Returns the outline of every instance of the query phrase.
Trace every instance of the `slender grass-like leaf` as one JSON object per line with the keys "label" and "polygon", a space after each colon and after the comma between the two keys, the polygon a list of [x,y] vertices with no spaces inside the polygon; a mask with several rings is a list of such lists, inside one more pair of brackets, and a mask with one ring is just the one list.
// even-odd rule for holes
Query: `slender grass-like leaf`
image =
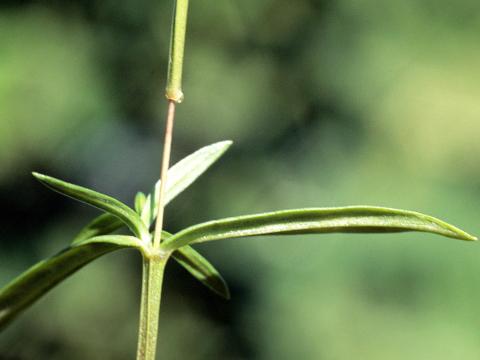
{"label": "slender grass-like leaf", "polygon": [[[217,160],[221,157],[226,150],[231,146],[232,141],[222,141],[202,148],[183,159],[168,170],[168,177],[165,194],[165,205],[166,205],[189,186]],[[157,200],[160,187],[160,181],[158,181],[154,187],[152,193],[148,195],[141,216],[145,224],[152,224],[156,218],[158,207]]]}
{"label": "slender grass-like leaf", "polygon": [[213,266],[210,262],[190,246],[185,246],[174,251],[172,257],[194,277],[214,292],[222,297],[226,299],[230,299],[230,292],[227,283],[220,274]]}
{"label": "slender grass-like leaf", "polygon": [[144,250],[144,245],[140,239],[130,236],[114,235],[89,238],[72,245],[53,256],[36,264],[15,279],[0,290],[0,331],[26,308],[60,282],[70,275],[95,259],[107,253],[124,248],[133,248],[143,252]]}
{"label": "slender grass-like leaf", "polygon": [[[114,198],[104,194],[76,185],[48,176],[33,172],[33,175],[42,183],[53,190],[67,196],[98,208],[107,212],[115,216],[124,222],[136,236],[140,238],[144,241],[148,241],[150,237],[149,231],[136,212],[126,205]],[[102,218],[103,226],[107,222],[107,218]]]}
{"label": "slender grass-like leaf", "polygon": [[360,206],[338,208],[313,208],[279,211],[267,213],[235,217],[212,221],[196,225],[179,232],[168,239],[162,245],[163,249],[172,250],[187,245],[209,241],[250,236],[282,234],[333,233],[337,232],[356,233],[383,233],[413,231],[428,232],[463,240],[476,240],[476,238],[453,226],[433,217],[416,212],[385,208]]}

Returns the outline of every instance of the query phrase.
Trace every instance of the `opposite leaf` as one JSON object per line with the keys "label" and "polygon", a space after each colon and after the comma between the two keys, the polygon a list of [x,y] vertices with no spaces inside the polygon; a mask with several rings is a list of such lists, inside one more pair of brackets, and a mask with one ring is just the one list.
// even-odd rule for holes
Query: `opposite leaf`
{"label": "opposite leaf", "polygon": [[133,248],[143,252],[144,250],[144,244],[138,239],[131,236],[112,235],[91,238],[74,244],[51,257],[36,264],[26,271],[0,290],[0,331],[21,312],[53,287],[70,275],[88,263],[101,256],[112,251],[124,248]]}
{"label": "opposite leaf", "polygon": [[339,208],[315,208],[280,211],[260,214],[235,217],[212,221],[190,227],[174,235],[162,243],[162,249],[167,250],[173,250],[186,245],[191,244],[223,239],[262,235],[281,234],[334,233],[334,232],[379,233],[414,231],[428,232],[463,240],[476,240],[476,238],[455,227],[433,217],[416,212],[385,208],[360,206]]}
{"label": "opposite leaf", "polygon": [[[183,159],[169,169],[165,193],[165,206],[175,197],[189,186],[215,162],[231,145],[233,141],[222,141],[202,148]],[[152,193],[148,195],[141,216],[145,224],[151,225],[155,220],[158,208],[158,194],[160,187],[160,181],[158,181],[154,187]]]}
{"label": "opposite leaf", "polygon": [[[137,213],[126,205],[110,196],[76,185],[48,176],[33,172],[33,175],[41,182],[48,187],[60,193],[103,210],[117,217],[125,223],[135,235],[144,241],[148,241],[150,237],[148,230]],[[106,217],[102,220],[105,221]]]}
{"label": "opposite leaf", "polygon": [[230,299],[230,292],[227,284],[220,274],[207,259],[206,259],[190,246],[185,246],[173,252],[172,257],[192,275],[206,286],[217,294],[226,299]]}

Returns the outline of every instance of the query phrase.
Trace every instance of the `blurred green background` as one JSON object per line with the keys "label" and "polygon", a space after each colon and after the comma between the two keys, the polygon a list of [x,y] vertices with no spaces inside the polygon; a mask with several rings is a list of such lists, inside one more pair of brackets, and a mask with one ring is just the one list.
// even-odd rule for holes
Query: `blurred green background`
{"label": "blurred green background", "polygon": [[[236,142],[230,151],[202,178],[167,208],[166,227],[171,231],[209,219],[284,208],[369,204],[411,209],[437,216],[479,235],[480,153],[480,3],[476,0],[394,0],[386,2],[371,0],[227,0],[191,2],[184,78],[185,102],[178,109],[173,152],[174,161],[209,143],[230,138]],[[475,245],[423,234],[343,235],[253,238],[206,244],[198,247],[221,271],[232,287],[232,301],[217,299],[174,263],[169,265],[161,319],[160,342],[161,359],[463,359],[480,359],[480,249]],[[79,0],[63,1],[3,0],[0,5],[0,198],[4,214],[0,226],[0,286],[37,261],[64,247],[96,211],[50,192],[32,179],[29,171],[36,170],[111,194],[131,204],[136,190],[148,191],[158,176],[165,103],[163,99],[172,1],[124,0]],[[0,336],[0,359],[131,359],[135,356],[140,286],[140,258],[135,252],[126,251],[109,254],[76,274],[37,303]]]}

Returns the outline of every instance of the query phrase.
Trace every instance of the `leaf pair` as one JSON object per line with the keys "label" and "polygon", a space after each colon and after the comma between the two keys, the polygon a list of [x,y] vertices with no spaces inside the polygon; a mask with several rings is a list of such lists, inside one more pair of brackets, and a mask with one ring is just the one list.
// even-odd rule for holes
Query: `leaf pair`
{"label": "leaf pair", "polygon": [[[159,182],[154,186],[153,195],[144,198],[143,206],[138,213],[119,201],[106,195],[44,175],[34,173],[35,177],[48,187],[63,194],[96,207],[106,212],[96,218],[83,228],[68,247],[55,255],[36,264],[5,286],[0,292],[0,330],[6,326],[22,311],[32,304],[57,284],[93,260],[112,251],[127,248],[136,249],[144,253],[148,250],[150,235],[148,230],[156,216]],[[228,149],[232,141],[223,141],[205,147],[186,157],[170,169],[166,190],[166,202],[169,202],[192,183]],[[177,250],[172,254],[173,258],[196,278],[219,295],[229,298],[229,289],[219,273],[207,260],[191,247],[187,246]],[[137,237],[116,235],[109,235],[126,225]],[[166,231],[162,237],[170,236]]]}
{"label": "leaf pair", "polygon": [[[408,231],[428,232],[462,240],[476,240],[476,238],[455,227],[435,218],[415,212],[386,208],[362,206],[338,208],[317,208],[289,210],[227,218],[191,226],[173,235],[163,232],[162,237],[161,249],[167,252],[196,278],[214,291],[225,297],[229,297],[228,288],[223,279],[211,264],[190,246],[192,244],[223,239],[265,235],[282,235],[343,232],[352,233],[388,233]],[[51,258],[37,264],[4,288],[0,293],[0,328],[10,321],[22,310],[59,282],[89,262],[102,255],[117,249],[126,248],[135,248],[147,256],[151,248],[151,236],[149,230],[156,216],[157,205],[156,201],[159,188],[158,182],[149,196],[138,193],[135,199],[136,212],[117,200],[108,196],[40,174],[33,174],[43,183],[56,191],[89,204],[107,212],[94,220],[79,233],[70,247]],[[187,187],[230,147],[231,142],[221,142],[203,148],[181,161],[169,170],[166,197],[167,203]],[[135,236],[108,235],[124,225],[128,226]]]}
{"label": "leaf pair", "polygon": [[[135,199],[135,203],[138,213],[121,202],[111,197],[80,186],[72,184],[42,174],[32,173],[35,177],[45,185],[55,191],[103,210],[108,213],[98,217],[85,227],[75,239],[73,243],[77,244],[83,240],[96,236],[109,234],[124,224],[143,242],[147,253],[151,246],[151,236],[148,230],[156,218],[158,207],[157,203],[160,186],[160,181],[155,185],[151,195],[146,196],[140,192]],[[166,187],[166,204],[185,189],[228,149],[232,141],[223,141],[203,148],[185,158],[170,169]],[[222,297],[229,298],[230,294],[225,281],[214,267],[202,256],[192,248],[183,249],[175,251],[172,257],[191,274],[205,285]]]}

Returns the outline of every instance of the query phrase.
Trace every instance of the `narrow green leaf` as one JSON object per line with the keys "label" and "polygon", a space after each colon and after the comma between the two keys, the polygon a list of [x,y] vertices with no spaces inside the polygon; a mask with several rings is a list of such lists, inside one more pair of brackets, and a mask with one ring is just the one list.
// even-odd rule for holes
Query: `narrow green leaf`
{"label": "narrow green leaf", "polygon": [[104,213],[93,220],[84,227],[77,235],[71,243],[74,244],[96,236],[106,235],[110,234],[124,226],[124,224],[118,217],[114,216],[109,213]]}
{"label": "narrow green leaf", "polygon": [[217,270],[213,266],[210,262],[190,246],[185,246],[173,252],[172,257],[194,277],[214,292],[222,297],[226,299],[230,299],[230,294],[228,286],[226,282]]}
{"label": "narrow green leaf", "polygon": [[[126,205],[112,197],[100,193],[80,186],[76,185],[48,176],[33,172],[33,175],[42,183],[53,190],[60,193],[103,210],[117,217],[125,223],[135,235],[145,241],[147,241],[151,238],[147,228],[142,221],[137,213]],[[102,219],[104,225],[106,222],[106,218]]]}
{"label": "narrow green leaf", "polygon": [[172,250],[186,245],[229,238],[276,234],[292,234],[350,232],[363,233],[382,233],[411,231],[428,232],[463,240],[476,240],[476,238],[455,227],[433,217],[415,212],[377,207],[354,206],[341,208],[317,208],[289,210],[228,218],[199,224],[183,230],[164,241],[162,247],[166,250]]}
{"label": "narrow green leaf", "polygon": [[[202,148],[178,162],[168,172],[168,177],[165,194],[165,206],[174,198],[188,187],[216,161],[231,145],[233,141],[222,141]],[[151,194],[148,195],[141,216],[145,224],[152,225],[156,217],[158,208],[157,204],[158,194],[160,187],[160,181],[158,181],[154,187]]]}
{"label": "narrow green leaf", "polygon": [[135,204],[135,211],[139,214],[140,214],[145,204],[146,200],[146,195],[142,192],[138,192],[135,197],[134,206]]}
{"label": "narrow green leaf", "polygon": [[37,300],[53,287],[73,273],[95,259],[107,253],[124,248],[134,248],[144,253],[144,245],[141,240],[131,236],[113,235],[90,238],[72,245],[53,256],[36,264],[15,279],[0,290],[0,331],[26,308]]}

